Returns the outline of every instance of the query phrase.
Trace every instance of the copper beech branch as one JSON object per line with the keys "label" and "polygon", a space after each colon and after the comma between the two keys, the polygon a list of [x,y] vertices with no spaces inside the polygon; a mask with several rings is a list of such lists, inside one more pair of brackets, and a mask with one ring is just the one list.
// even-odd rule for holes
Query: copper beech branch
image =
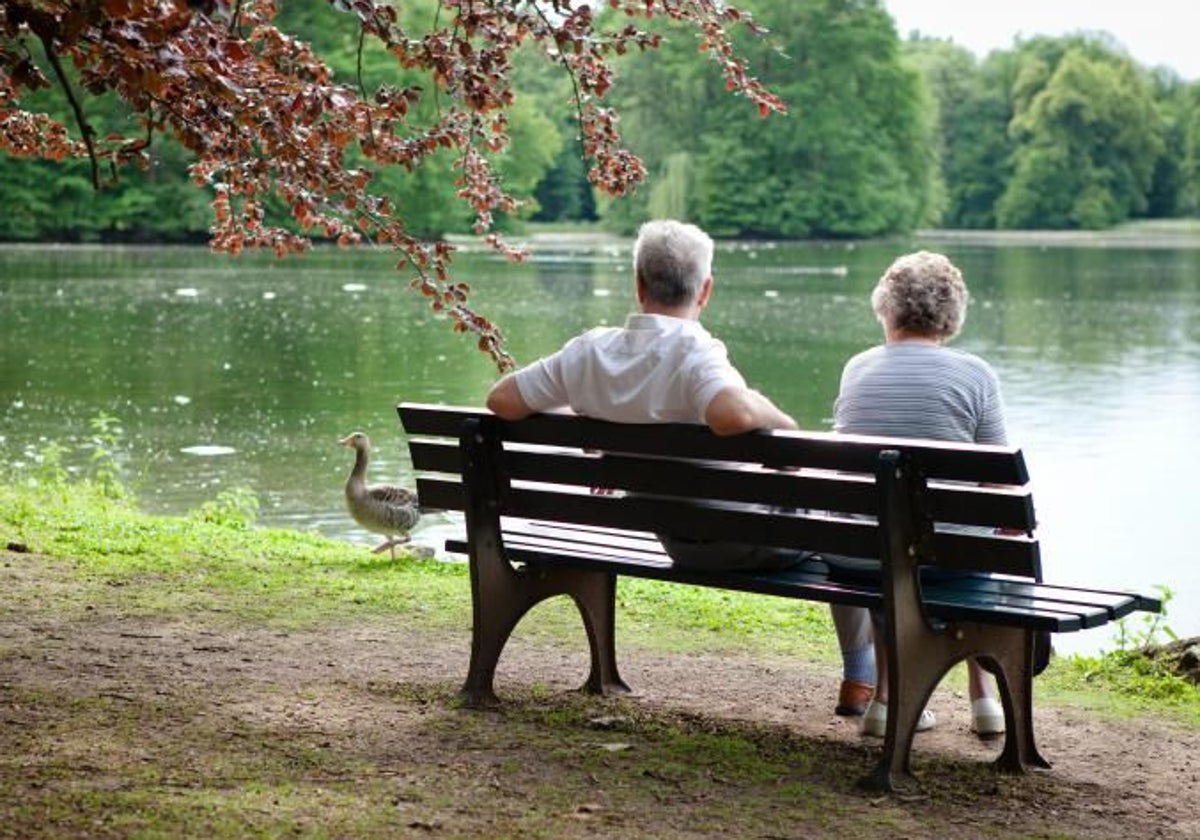
{"label": "copper beech branch", "polygon": [[[505,0],[436,0],[432,28],[410,33],[401,21],[402,4],[380,0],[327,0],[332,10],[357,17],[356,81],[339,85],[327,63],[304,41],[275,26],[276,0],[5,0],[0,9],[0,150],[57,159],[69,156],[90,158],[93,186],[102,187],[99,162],[107,158],[115,167],[144,153],[154,132],[170,131],[196,158],[189,171],[195,184],[213,191],[212,249],[236,255],[245,248],[270,248],[280,255],[305,251],[317,236],[348,245],[365,242],[395,249],[412,288],[456,331],[471,334],[501,369],[512,365],[501,330],[469,306],[469,287],[450,278],[453,245],[425,241],[407,231],[403,214],[373,188],[375,172],[389,166],[415,173],[441,150],[454,156],[457,197],[475,214],[476,230],[488,246],[513,259],[522,255],[492,229],[495,216],[517,207],[494,164],[509,144],[509,118],[518,93],[512,89],[513,57],[526,43],[569,76],[580,147],[592,185],[613,195],[627,194],[645,179],[645,166],[623,143],[617,113],[604,102],[616,76],[610,60],[628,49],[655,49],[660,37],[629,22],[655,18],[688,24],[699,34],[701,50],[721,68],[728,89],[755,102],[763,113],[782,109],[782,103],[747,72],[726,25],[755,28],[749,18],[721,0],[607,0],[608,6],[629,20],[611,26],[596,2]],[[31,33],[42,41],[48,63],[69,104],[81,139],[48,115],[22,111],[17,97],[51,82],[11,45]],[[129,106],[139,130],[106,136],[102,147],[63,65],[69,59],[88,94],[113,93]],[[363,67],[367,38],[374,38],[404,73],[421,74],[420,82],[368,92]],[[271,195],[288,207],[293,222],[274,220],[265,213]]]}
{"label": "copper beech branch", "polygon": [[72,110],[90,161],[91,180],[94,189],[101,190],[101,185],[99,170],[99,161],[94,142],[95,131],[88,121],[81,105],[66,75],[53,44],[52,38],[46,33],[39,36],[48,61],[51,66]]}

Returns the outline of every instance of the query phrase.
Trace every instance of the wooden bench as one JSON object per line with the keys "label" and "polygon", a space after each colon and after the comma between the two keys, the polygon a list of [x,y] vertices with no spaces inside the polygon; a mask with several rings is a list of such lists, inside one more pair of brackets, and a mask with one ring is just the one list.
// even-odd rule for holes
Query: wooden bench
{"label": "wooden bench", "polygon": [[[886,790],[910,775],[911,744],[920,712],[946,671],[966,657],[977,657],[997,675],[1008,730],[997,765],[1008,772],[1049,766],[1035,748],[1031,687],[1038,636],[1097,627],[1137,610],[1160,611],[1159,601],[1139,595],[1043,583],[1027,469],[1019,449],[816,433],[760,432],[721,439],[702,426],[614,424],[565,414],[540,415],[518,422],[503,421],[483,409],[403,403],[397,407],[407,434],[422,508],[464,512],[465,539],[448,539],[446,549],[469,554],[473,607],[472,651],[464,695],[470,705],[494,704],[493,678],[499,657],[515,625],[532,606],[553,595],[570,595],[580,610],[590,647],[592,666],[583,690],[603,694],[629,691],[618,673],[615,650],[615,587],[618,574],[884,610],[890,634],[889,713],[882,759],[865,784]],[[781,572],[706,572],[675,567],[654,533],[795,548],[882,561],[880,577],[841,575],[835,566],[810,562]],[[925,565],[960,572],[921,584],[919,569]],[[591,488],[618,491],[598,496]]]}

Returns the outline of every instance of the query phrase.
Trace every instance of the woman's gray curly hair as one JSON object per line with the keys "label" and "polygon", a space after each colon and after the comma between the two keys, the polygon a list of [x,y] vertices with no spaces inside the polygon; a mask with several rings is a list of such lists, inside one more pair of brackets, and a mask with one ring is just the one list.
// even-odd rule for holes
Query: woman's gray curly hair
{"label": "woman's gray curly hair", "polygon": [[877,318],[887,328],[945,341],[952,339],[959,333],[965,320],[969,293],[960,271],[945,255],[926,251],[920,251],[897,258],[882,276],[872,294],[871,302]]}

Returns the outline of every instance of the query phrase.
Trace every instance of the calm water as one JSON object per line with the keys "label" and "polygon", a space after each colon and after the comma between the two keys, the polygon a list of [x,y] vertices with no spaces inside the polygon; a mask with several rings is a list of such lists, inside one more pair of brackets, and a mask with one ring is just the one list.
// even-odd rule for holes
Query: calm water
{"label": "calm water", "polygon": [[[340,488],[352,458],[335,441],[353,430],[366,431],[374,441],[373,480],[409,482],[411,473],[393,404],[401,399],[478,404],[496,375],[488,360],[434,319],[392,270],[388,255],[324,251],[296,260],[216,257],[203,249],[0,248],[0,453],[6,461],[26,460],[49,439],[73,445],[87,439],[89,419],[102,411],[120,418],[127,432],[121,458],[130,482],[151,510],[182,512],[230,487],[246,486],[258,493],[264,522],[370,543],[344,512]],[[1169,623],[1181,634],[1200,634],[1200,556],[1192,528],[1200,515],[1200,447],[1200,248],[1000,247],[949,242],[939,246],[964,268],[974,298],[959,346],[992,360],[1004,384],[1011,439],[1025,447],[1035,484],[1047,572],[1058,581],[1117,587],[1170,586],[1176,594]],[[866,296],[892,255],[927,243],[914,241],[856,245],[742,245],[721,249],[717,259],[718,286],[706,320],[750,380],[808,428],[826,430],[843,360],[880,339]],[[460,256],[458,272],[474,286],[478,306],[505,327],[518,360],[529,361],[594,323],[620,323],[629,308],[628,244],[606,243],[542,252],[530,263],[514,267],[481,253]],[[434,545],[453,524],[431,516],[416,539]],[[1062,640],[1064,649],[1090,649],[1105,639],[1094,633]],[[87,452],[75,449],[73,462],[86,465]]]}

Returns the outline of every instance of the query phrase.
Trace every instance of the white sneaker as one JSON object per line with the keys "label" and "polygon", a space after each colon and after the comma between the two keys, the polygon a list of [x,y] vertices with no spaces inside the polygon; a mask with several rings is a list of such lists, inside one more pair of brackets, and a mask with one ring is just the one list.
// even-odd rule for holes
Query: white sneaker
{"label": "white sneaker", "polygon": [[1003,734],[1006,730],[1006,725],[1004,711],[1000,702],[991,697],[983,697],[971,702],[971,715],[972,719],[971,730],[981,737],[988,737]]}
{"label": "white sneaker", "polygon": [[[876,737],[884,737],[886,733],[887,717],[887,705],[876,700],[872,700],[863,718],[862,731],[864,735]],[[929,730],[936,725],[936,716],[926,707],[921,713],[916,726],[916,732]]]}

